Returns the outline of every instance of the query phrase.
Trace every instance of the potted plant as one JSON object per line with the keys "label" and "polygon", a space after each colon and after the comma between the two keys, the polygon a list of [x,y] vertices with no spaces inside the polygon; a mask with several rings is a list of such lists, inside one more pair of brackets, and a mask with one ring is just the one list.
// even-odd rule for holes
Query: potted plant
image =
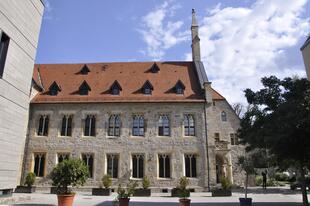
{"label": "potted plant", "polygon": [[104,175],[102,178],[102,184],[104,187],[105,188],[99,187],[101,188],[92,188],[92,195],[103,196],[109,196],[111,192],[111,189],[110,188],[112,184],[112,180],[110,175]]}
{"label": "potted plant", "polygon": [[146,177],[143,177],[142,182],[142,188],[135,189],[135,191],[133,195],[134,196],[151,196],[151,190],[149,189],[150,183],[150,179],[149,181],[148,177],[144,176]]}
{"label": "potted plant", "polygon": [[72,187],[81,185],[82,186],[86,181],[89,175],[89,172],[87,167],[83,162],[82,160],[78,159],[69,159],[63,161],[55,166],[50,175],[53,182],[53,186],[56,186],[57,188],[58,206],[72,206],[73,200],[75,195],[72,191]]}
{"label": "potted plant", "polygon": [[127,188],[122,187],[120,183],[118,186],[117,192],[117,196],[115,200],[117,202],[119,202],[119,206],[127,206],[129,205],[130,197],[133,196],[133,195],[135,191],[136,186],[137,188],[137,182],[133,181],[129,181],[129,182],[126,187]]}
{"label": "potted plant", "polygon": [[219,197],[228,196],[232,196],[231,188],[231,184],[230,180],[226,177],[221,177],[221,188],[216,188],[212,189],[211,194],[212,192],[212,197]]}
{"label": "potted plant", "polygon": [[179,179],[179,184],[177,188],[179,189],[179,195],[180,199],[179,200],[180,206],[189,206],[190,204],[190,199],[188,197],[190,196],[190,192],[187,188],[187,187],[189,184],[189,179],[184,176]]}
{"label": "potted plant", "polygon": [[248,198],[247,195],[249,174],[250,175],[255,173],[254,164],[253,160],[252,160],[251,156],[240,156],[238,160],[238,164],[240,165],[242,170],[245,171],[246,175],[245,186],[245,198],[239,198],[240,204],[240,206],[251,206],[252,204],[252,198]]}
{"label": "potted plant", "polygon": [[35,192],[36,187],[32,185],[35,183],[36,177],[35,173],[31,172],[29,172],[26,177],[25,180],[24,185],[20,186],[17,186],[16,190],[15,188],[15,193],[31,193]]}

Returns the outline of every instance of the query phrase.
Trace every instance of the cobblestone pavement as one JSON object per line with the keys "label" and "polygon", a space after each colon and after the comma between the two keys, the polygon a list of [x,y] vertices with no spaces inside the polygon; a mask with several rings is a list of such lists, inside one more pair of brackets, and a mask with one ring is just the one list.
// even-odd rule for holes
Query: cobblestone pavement
{"label": "cobblestone pavement", "polygon": [[[253,206],[301,206],[301,194],[295,193],[288,193],[290,194],[282,193],[252,193],[248,195],[253,199]],[[234,192],[231,197],[212,197],[210,193],[195,193],[191,194],[191,206],[239,206],[239,197],[243,197],[245,195],[242,193]],[[7,205],[22,206],[46,206],[57,205],[57,196],[52,194],[42,193],[35,193],[31,194],[15,194],[12,196],[16,199],[22,199],[14,204],[9,204]],[[132,197],[130,201],[130,206],[178,206],[178,198],[168,197],[167,194],[158,194],[152,194],[152,197]],[[110,196],[106,197],[102,196],[92,196],[86,193],[78,193],[75,198],[74,206],[113,206],[113,200],[116,195],[115,193]]]}

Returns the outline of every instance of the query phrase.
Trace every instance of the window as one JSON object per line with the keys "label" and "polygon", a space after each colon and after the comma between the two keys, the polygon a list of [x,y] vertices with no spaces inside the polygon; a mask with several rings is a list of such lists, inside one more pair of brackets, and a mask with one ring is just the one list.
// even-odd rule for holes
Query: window
{"label": "window", "polygon": [[144,117],[140,115],[134,115],[133,120],[133,136],[144,136]]}
{"label": "window", "polygon": [[194,178],[197,177],[196,166],[196,155],[192,154],[186,154],[184,155],[185,159],[185,175],[186,177],[190,177]]}
{"label": "window", "polygon": [[178,80],[178,81],[175,86],[175,88],[174,86],[176,94],[183,94],[184,92],[185,86],[181,80]]}
{"label": "window", "polygon": [[227,120],[227,115],[225,111],[222,111],[221,114],[221,120],[224,122],[228,121]]}
{"label": "window", "polygon": [[142,91],[144,94],[151,95],[152,94],[152,90],[154,89],[151,83],[147,80],[142,87]]}
{"label": "window", "polygon": [[35,153],[34,156],[34,171],[33,171],[37,177],[42,177],[44,176],[45,162],[45,154],[43,153]]}
{"label": "window", "polygon": [[82,67],[82,68],[79,73],[83,75],[87,75],[89,73],[87,72],[91,72],[90,71],[86,64]]}
{"label": "window", "polygon": [[56,96],[57,95],[60,90],[61,92],[60,86],[54,81],[49,88],[49,94],[52,96]]}
{"label": "window", "polygon": [[89,172],[89,177],[92,178],[93,178],[93,165],[94,161],[93,154],[86,153],[88,154],[82,154],[82,159],[84,163],[88,168]]}
{"label": "window", "polygon": [[142,154],[136,154],[132,155],[132,177],[135,178],[143,178],[144,176],[144,155]]}
{"label": "window", "polygon": [[7,54],[10,38],[3,32],[2,33],[0,29],[0,39],[1,37],[0,42],[0,78],[2,78],[4,70]]}
{"label": "window", "polygon": [[187,136],[195,136],[195,124],[194,120],[193,115],[189,114],[185,114],[184,117],[184,135]]}
{"label": "window", "polygon": [[119,156],[116,154],[107,154],[107,174],[111,176],[113,178],[118,178],[118,166]]}
{"label": "window", "polygon": [[150,71],[153,73],[157,73],[161,70],[160,69],[156,63],[154,63],[151,68]]}
{"label": "window", "polygon": [[85,120],[84,129],[84,136],[94,136],[96,135],[95,132],[96,119],[95,115],[87,115]]}
{"label": "window", "polygon": [[237,134],[233,133],[230,134],[231,141],[231,145],[238,145],[239,144],[239,140],[238,139]]}
{"label": "window", "polygon": [[120,85],[117,80],[115,81],[114,82],[110,88],[111,94],[114,95],[119,95],[121,90],[122,90],[121,86]]}
{"label": "window", "polygon": [[62,119],[61,134],[61,136],[71,136],[72,134],[72,115],[64,115]]}
{"label": "window", "polygon": [[86,81],[84,81],[79,88],[79,94],[82,95],[88,95],[89,91],[91,91],[91,89],[89,85],[88,85]]}
{"label": "window", "polygon": [[161,115],[159,116],[158,129],[158,135],[161,136],[169,136],[170,134],[170,128],[169,117],[166,115]]}
{"label": "window", "polygon": [[119,115],[113,114],[115,115],[111,115],[109,119],[109,123],[108,134],[110,136],[120,136],[120,127],[121,123],[120,119],[120,115]]}
{"label": "window", "polygon": [[57,162],[60,163],[65,160],[68,160],[70,158],[70,154],[68,153],[58,153],[57,156]]}
{"label": "window", "polygon": [[220,134],[219,133],[215,133],[215,141],[218,142],[220,141]]}
{"label": "window", "polygon": [[160,154],[158,155],[159,163],[159,177],[162,178],[168,178],[172,177],[170,175],[170,156],[166,154]]}
{"label": "window", "polygon": [[39,125],[37,133],[38,136],[47,136],[48,134],[49,118],[49,116],[47,115],[41,115],[39,119]]}

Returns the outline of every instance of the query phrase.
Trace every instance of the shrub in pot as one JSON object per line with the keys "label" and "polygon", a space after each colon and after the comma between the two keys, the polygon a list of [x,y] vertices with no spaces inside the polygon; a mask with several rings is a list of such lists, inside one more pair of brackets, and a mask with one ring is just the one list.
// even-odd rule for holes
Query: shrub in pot
{"label": "shrub in pot", "polygon": [[240,206],[251,206],[252,204],[252,198],[248,198],[247,195],[248,183],[249,175],[254,174],[255,174],[255,172],[254,163],[252,158],[250,154],[249,156],[240,156],[238,159],[238,164],[240,165],[242,170],[246,173],[245,188],[245,198],[239,198],[240,204]]}
{"label": "shrub in pot", "polygon": [[187,190],[187,186],[189,185],[189,179],[184,176],[179,179],[178,191],[180,199],[179,200],[179,205],[182,206],[189,206],[190,204],[190,199],[188,197],[190,196],[190,192],[188,188]]}
{"label": "shrub in pot", "polygon": [[129,205],[130,197],[133,196],[133,195],[135,191],[136,186],[137,188],[137,182],[133,181],[129,181],[129,182],[126,187],[122,187],[120,183],[118,186],[117,191],[117,196],[115,200],[115,202],[118,202],[119,204],[119,206],[127,206]]}
{"label": "shrub in pot", "polygon": [[110,175],[104,175],[101,180],[102,180],[102,184],[104,187],[105,188],[99,187],[101,188],[92,188],[92,195],[103,196],[109,196],[111,194],[111,190],[110,188],[112,184],[112,180]]}
{"label": "shrub in pot", "polygon": [[15,188],[15,193],[31,193],[35,192],[36,187],[32,185],[35,183],[36,177],[35,173],[31,172],[29,172],[26,177],[25,180],[24,185],[22,186],[17,186],[16,190]]}
{"label": "shrub in pot", "polygon": [[77,186],[82,186],[86,181],[89,175],[89,172],[87,167],[83,162],[82,160],[78,159],[67,159],[69,160],[65,160],[58,164],[54,168],[51,173],[50,176],[53,182],[53,186],[56,186],[57,188],[58,206],[72,206],[73,200],[75,195],[72,191],[72,187]]}
{"label": "shrub in pot", "polygon": [[133,195],[134,196],[151,196],[151,190],[149,189],[150,183],[150,179],[149,181],[148,177],[144,176],[146,177],[143,177],[142,182],[142,188],[135,189],[135,191]]}
{"label": "shrub in pot", "polygon": [[230,180],[226,177],[221,177],[221,188],[216,188],[212,189],[212,191],[211,192],[213,197],[232,196],[230,195],[232,195],[231,188],[231,184]]}

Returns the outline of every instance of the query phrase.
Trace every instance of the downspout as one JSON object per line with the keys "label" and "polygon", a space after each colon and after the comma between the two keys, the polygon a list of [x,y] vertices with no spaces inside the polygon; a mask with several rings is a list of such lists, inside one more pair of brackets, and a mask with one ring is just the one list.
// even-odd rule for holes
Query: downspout
{"label": "downspout", "polygon": [[207,162],[207,166],[208,170],[207,177],[208,187],[207,185],[208,191],[208,192],[212,191],[210,189],[210,169],[209,154],[209,148],[208,139],[207,124],[207,110],[206,112],[207,100],[205,96],[204,112],[205,113],[204,117],[205,116],[204,120],[205,118],[205,127],[206,143],[206,150]]}

